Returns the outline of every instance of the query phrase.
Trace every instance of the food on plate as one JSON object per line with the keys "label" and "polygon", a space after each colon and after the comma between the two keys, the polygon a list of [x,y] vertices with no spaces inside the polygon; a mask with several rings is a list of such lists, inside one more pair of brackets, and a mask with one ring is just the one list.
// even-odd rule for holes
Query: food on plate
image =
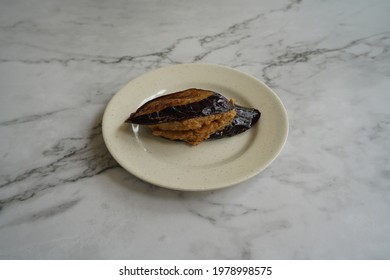
{"label": "food on plate", "polygon": [[235,105],[236,114],[232,122],[223,129],[214,133],[209,137],[212,139],[217,139],[225,137],[230,137],[244,132],[252,127],[259,119],[261,115],[260,111],[256,109],[244,107],[239,105]]}
{"label": "food on plate", "polygon": [[229,100],[221,94],[208,90],[192,88],[185,90],[169,94],[155,98],[147,102],[137,109],[125,122],[142,125],[146,125],[150,127],[153,135],[162,137],[173,140],[179,140],[184,141],[192,145],[196,145],[209,138],[213,138],[217,139],[242,133],[250,128],[257,122],[260,117],[260,113],[257,109],[247,108],[234,104],[233,100]]}

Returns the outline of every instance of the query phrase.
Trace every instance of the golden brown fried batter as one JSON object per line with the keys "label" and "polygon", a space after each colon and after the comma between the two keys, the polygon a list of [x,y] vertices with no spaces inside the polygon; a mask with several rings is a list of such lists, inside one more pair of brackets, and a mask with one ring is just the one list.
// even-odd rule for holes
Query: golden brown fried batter
{"label": "golden brown fried batter", "polygon": [[181,140],[186,142],[192,145],[196,145],[207,139],[214,133],[222,129],[231,123],[236,114],[234,109],[230,111],[225,113],[189,119],[181,121],[177,121],[168,123],[164,123],[150,126],[152,130],[153,135],[162,137],[173,140]]}
{"label": "golden brown fried batter", "polygon": [[159,97],[156,98],[146,103],[138,109],[134,116],[134,117],[142,115],[160,111],[168,107],[175,106],[179,106],[194,103],[211,96],[214,92],[207,90],[203,90],[192,88],[186,90]]}

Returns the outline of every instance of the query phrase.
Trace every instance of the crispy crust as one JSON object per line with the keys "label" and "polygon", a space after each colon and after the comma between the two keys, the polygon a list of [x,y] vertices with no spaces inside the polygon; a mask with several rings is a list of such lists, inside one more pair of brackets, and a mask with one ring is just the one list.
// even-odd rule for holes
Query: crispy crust
{"label": "crispy crust", "polygon": [[146,103],[139,108],[134,115],[134,117],[160,111],[168,107],[185,105],[197,102],[210,96],[214,93],[208,90],[204,90],[192,88],[183,91],[177,92],[162,96],[156,98]]}
{"label": "crispy crust", "polygon": [[152,133],[153,135],[162,137],[173,140],[181,140],[186,142],[192,145],[196,145],[207,139],[214,133],[222,129],[231,123],[234,118],[236,114],[235,110],[228,111],[230,112],[220,114],[203,117],[195,118],[182,121],[161,124],[155,125],[151,125]]}
{"label": "crispy crust", "polygon": [[174,93],[158,97],[149,101],[137,109],[136,112],[132,113],[125,122],[146,125],[152,125],[180,121],[188,119],[224,113],[234,109],[234,104],[220,94],[212,91],[199,89],[190,89],[183,91]]}

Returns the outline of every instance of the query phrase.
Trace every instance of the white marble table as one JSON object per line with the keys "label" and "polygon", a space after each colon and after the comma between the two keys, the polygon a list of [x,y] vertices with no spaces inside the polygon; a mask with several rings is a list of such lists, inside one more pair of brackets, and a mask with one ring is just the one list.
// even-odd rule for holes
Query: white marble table
{"label": "white marble table", "polygon": [[[115,1],[5,0],[0,5],[0,259],[390,259],[390,1],[212,1]],[[150,70],[172,64],[195,62],[221,64],[246,72],[264,81],[278,93],[289,114],[290,132],[286,146],[276,161],[263,172],[245,183],[218,191],[196,193],[173,191],[149,185],[120,168],[107,151],[102,139],[101,118],[107,102],[128,81]]]}

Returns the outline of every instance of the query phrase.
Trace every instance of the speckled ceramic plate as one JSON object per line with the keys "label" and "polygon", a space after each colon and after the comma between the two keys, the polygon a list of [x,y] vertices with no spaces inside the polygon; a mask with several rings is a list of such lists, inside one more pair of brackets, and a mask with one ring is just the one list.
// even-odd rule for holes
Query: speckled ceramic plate
{"label": "speckled ceramic plate", "polygon": [[[107,106],[103,118],[103,134],[106,145],[112,155],[122,167],[143,180],[159,186],[179,190],[192,191],[213,190],[237,184],[254,176],[263,170],[275,159],[282,149],[287,138],[288,130],[288,122],[286,110],[277,95],[267,86],[253,77],[228,67],[206,64],[181,64],[165,67],[145,74],[131,81],[114,96]],[[260,120],[252,129],[234,137],[217,140],[207,140],[196,146],[191,146],[181,142],[172,141],[152,136],[148,128],[144,126],[124,124],[130,113],[135,111],[140,105],[157,96],[186,89],[188,88],[199,88],[213,90],[235,100],[237,104],[256,108],[260,110],[262,114]]]}

